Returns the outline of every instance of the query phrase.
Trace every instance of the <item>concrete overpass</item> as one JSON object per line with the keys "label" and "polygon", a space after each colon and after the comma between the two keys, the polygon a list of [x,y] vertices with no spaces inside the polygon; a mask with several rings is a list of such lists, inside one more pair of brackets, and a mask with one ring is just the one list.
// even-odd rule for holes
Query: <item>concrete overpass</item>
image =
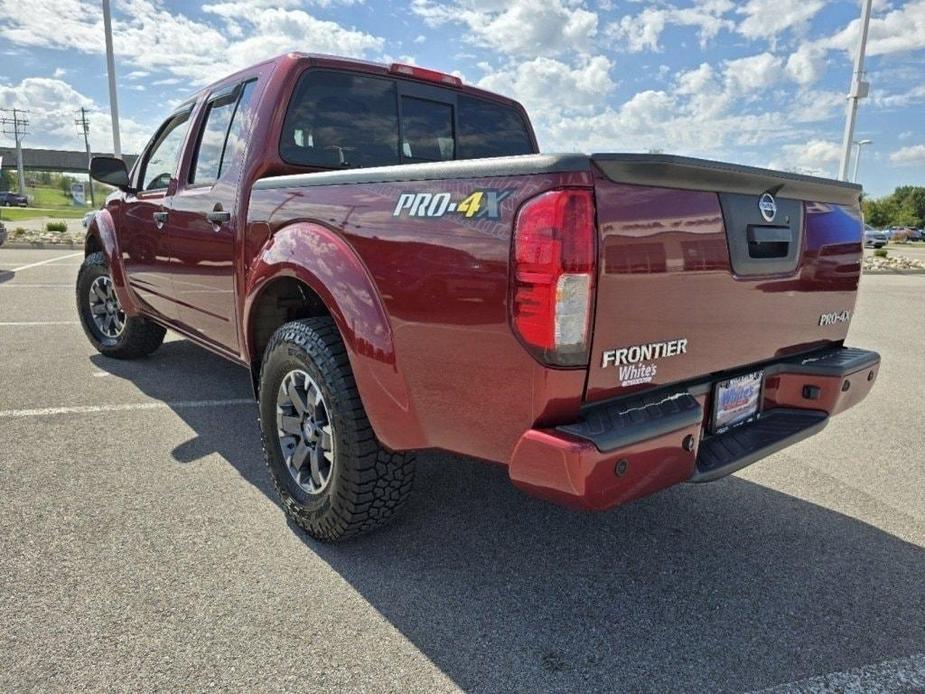
{"label": "concrete overpass", "polygon": [[[25,170],[59,172],[87,173],[88,167],[87,155],[85,151],[58,150],[23,148],[23,164]],[[2,169],[7,170],[16,170],[17,166],[16,147],[0,147],[0,157],[2,157]],[[127,167],[131,168],[137,158],[137,155],[122,155]],[[94,153],[94,156],[112,156],[112,153]]]}

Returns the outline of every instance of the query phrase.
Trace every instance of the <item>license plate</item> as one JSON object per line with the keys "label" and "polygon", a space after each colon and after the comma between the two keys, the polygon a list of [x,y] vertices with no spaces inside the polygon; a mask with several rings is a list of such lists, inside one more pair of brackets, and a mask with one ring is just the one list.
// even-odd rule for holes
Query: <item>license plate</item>
{"label": "license plate", "polygon": [[713,422],[712,430],[716,433],[721,433],[734,426],[753,421],[757,418],[760,405],[764,372],[760,371],[722,381],[716,384],[714,393]]}

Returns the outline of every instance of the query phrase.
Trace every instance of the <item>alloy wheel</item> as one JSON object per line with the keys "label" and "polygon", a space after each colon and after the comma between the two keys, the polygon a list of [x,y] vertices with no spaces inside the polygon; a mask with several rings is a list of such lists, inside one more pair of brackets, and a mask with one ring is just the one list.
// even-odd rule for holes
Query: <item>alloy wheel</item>
{"label": "alloy wheel", "polygon": [[106,337],[112,339],[118,338],[125,329],[126,316],[115,293],[111,277],[102,274],[92,282],[89,293],[89,305],[91,317],[99,331]]}
{"label": "alloy wheel", "polygon": [[314,495],[321,493],[328,485],[332,476],[335,457],[333,430],[328,409],[320,389],[311,377],[304,370],[293,370],[286,374],[279,388],[277,400],[277,432],[282,452],[288,471],[298,486],[307,493]]}

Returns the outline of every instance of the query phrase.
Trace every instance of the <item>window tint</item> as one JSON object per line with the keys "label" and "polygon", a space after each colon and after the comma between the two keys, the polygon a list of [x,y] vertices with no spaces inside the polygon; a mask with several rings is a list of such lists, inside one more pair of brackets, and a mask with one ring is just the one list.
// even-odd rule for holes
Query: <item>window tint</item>
{"label": "window tint", "polygon": [[453,108],[449,104],[402,96],[402,148],[404,156],[410,161],[433,161],[450,160],[454,158]]}
{"label": "window tint", "polygon": [[243,137],[246,133],[244,122],[253,88],[254,82],[247,83],[242,90],[236,90],[209,103],[205,122],[201,133],[196,157],[190,171],[190,183],[201,185],[210,185],[216,182],[228,165],[240,152],[243,147]]}
{"label": "window tint", "polygon": [[398,122],[395,83],[390,80],[329,71],[309,70],[302,75],[296,88],[285,119],[280,144],[280,156],[289,163],[310,166],[339,167],[375,166],[398,163]]}
{"label": "window tint", "polygon": [[245,84],[237,105],[228,134],[227,140],[219,171],[219,177],[237,160],[242,156],[245,148],[247,136],[251,130],[252,111],[250,105],[256,85],[256,81],[250,81]]}
{"label": "window tint", "polygon": [[237,93],[235,92],[230,95],[209,103],[205,123],[200,136],[199,144],[194,165],[191,169],[190,182],[202,185],[209,185],[215,182],[218,178],[220,170],[222,153],[226,137],[235,106]]}
{"label": "window tint", "polygon": [[[411,82],[327,70],[309,69],[300,77],[287,111],[280,142],[280,154],[284,161],[295,165],[331,168],[363,167],[404,163],[528,154],[534,151],[525,120],[514,107],[463,95],[449,89],[443,90],[436,101],[418,97],[426,88],[434,92],[434,87],[422,87]],[[396,101],[401,96],[401,144]]]}
{"label": "window tint", "polygon": [[460,95],[458,99],[458,119],[460,132],[457,141],[457,157],[463,159],[526,154],[532,153],[533,149],[523,120],[515,109],[491,102]]}
{"label": "window tint", "polygon": [[151,149],[146,162],[142,178],[142,190],[153,190],[167,188],[170,179],[175,174],[179,158],[180,150],[186,134],[187,127],[183,127],[188,123],[190,112],[176,116],[170,120]]}

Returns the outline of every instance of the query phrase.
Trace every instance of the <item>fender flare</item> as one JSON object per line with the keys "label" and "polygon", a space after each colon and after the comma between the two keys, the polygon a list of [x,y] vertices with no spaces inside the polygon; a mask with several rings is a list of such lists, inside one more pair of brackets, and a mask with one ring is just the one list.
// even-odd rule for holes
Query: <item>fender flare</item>
{"label": "fender flare", "polygon": [[90,239],[95,238],[106,257],[116,294],[123,309],[130,315],[136,315],[139,311],[139,303],[126,278],[118,245],[118,240],[115,229],[115,224],[110,211],[104,207],[95,214],[87,230],[84,245],[85,256],[89,255]]}
{"label": "fender flare", "polygon": [[394,450],[405,450],[423,447],[424,441],[420,425],[415,414],[408,386],[399,368],[392,328],[386,310],[374,281],[358,254],[339,234],[319,224],[307,222],[295,222],[280,229],[270,237],[257,254],[247,274],[245,295],[242,308],[242,338],[248,362],[253,364],[256,352],[253,342],[253,312],[265,288],[278,278],[289,277],[299,280],[315,292],[333,318],[343,340],[361,399],[372,427],[381,443]]}

